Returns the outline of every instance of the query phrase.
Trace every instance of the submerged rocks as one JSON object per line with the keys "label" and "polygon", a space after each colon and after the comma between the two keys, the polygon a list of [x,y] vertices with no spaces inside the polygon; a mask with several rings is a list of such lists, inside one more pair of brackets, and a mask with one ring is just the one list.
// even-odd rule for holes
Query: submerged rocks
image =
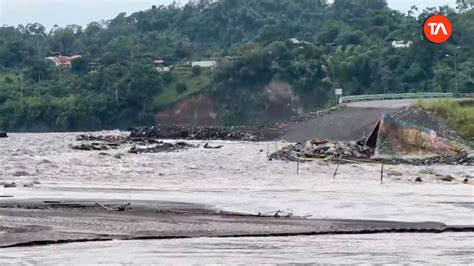
{"label": "submerged rocks", "polygon": [[189,144],[185,142],[178,142],[174,144],[170,143],[163,142],[159,144],[152,147],[141,148],[137,147],[132,147],[129,151],[129,153],[139,154],[140,153],[154,153],[167,152],[171,152],[188,149],[193,148],[198,148],[199,146],[200,145],[195,145]]}
{"label": "submerged rocks", "polygon": [[0,138],[8,138],[8,136],[6,132],[2,131],[0,131]]}
{"label": "submerged rocks", "polygon": [[197,140],[224,140],[247,141],[260,141],[265,139],[264,133],[253,128],[247,127],[196,127],[174,126],[160,126],[154,127],[144,128],[132,129],[130,134],[129,139],[174,139]]}
{"label": "submerged rocks", "polygon": [[16,183],[14,182],[10,183],[8,183],[4,184],[4,188],[13,188],[17,187]]}
{"label": "submerged rocks", "polygon": [[72,146],[72,149],[76,150],[89,151],[99,151],[110,150],[111,148],[107,145],[99,143],[93,143],[89,144],[84,144],[76,145]]}
{"label": "submerged rocks", "polygon": [[119,135],[90,135],[82,134],[84,135],[79,135],[76,137],[76,141],[96,141],[109,142],[114,143],[127,142],[127,136]]}
{"label": "submerged rocks", "polygon": [[405,164],[418,165],[430,165],[435,164],[458,165],[463,165],[468,166],[474,164],[474,158],[469,158],[468,153],[466,152],[459,152],[461,153],[450,155],[443,155],[435,156],[427,158],[419,159],[399,159],[383,160],[388,162]]}

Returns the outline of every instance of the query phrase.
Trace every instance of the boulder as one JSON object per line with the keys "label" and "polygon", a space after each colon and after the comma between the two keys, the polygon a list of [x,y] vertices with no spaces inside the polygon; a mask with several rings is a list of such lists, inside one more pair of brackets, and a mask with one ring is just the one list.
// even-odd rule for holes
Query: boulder
{"label": "boulder", "polygon": [[419,182],[419,183],[423,182],[422,178],[421,177],[417,177],[415,180],[415,182]]}
{"label": "boulder", "polygon": [[352,152],[355,157],[357,158],[361,158],[362,156],[363,155],[359,152],[360,151],[354,150]]}
{"label": "boulder", "polygon": [[404,175],[400,172],[396,171],[388,171],[387,174],[389,176],[402,176]]}
{"label": "boulder", "polygon": [[15,188],[16,186],[17,185],[13,182],[14,183],[4,184],[4,188]]}
{"label": "boulder", "polygon": [[357,147],[358,145],[356,141],[351,141],[350,143],[349,141],[349,146],[352,147]]}
{"label": "boulder", "polygon": [[331,147],[324,153],[329,154],[335,154],[337,151],[335,147]]}
{"label": "boulder", "polygon": [[315,147],[315,151],[319,153],[323,153],[327,151],[327,150],[331,148],[330,146],[323,144],[324,145],[319,145]]}
{"label": "boulder", "polygon": [[450,182],[454,181],[455,179],[453,176],[449,175],[444,175],[446,176],[441,176],[440,179],[441,181]]}
{"label": "boulder", "polygon": [[325,139],[315,139],[311,141],[312,144],[317,145],[327,144],[329,141]]}
{"label": "boulder", "polygon": [[358,140],[357,139],[356,144],[360,146],[364,146],[366,141],[366,138],[362,138]]}
{"label": "boulder", "polygon": [[0,131],[0,138],[8,138],[8,136],[6,132]]}

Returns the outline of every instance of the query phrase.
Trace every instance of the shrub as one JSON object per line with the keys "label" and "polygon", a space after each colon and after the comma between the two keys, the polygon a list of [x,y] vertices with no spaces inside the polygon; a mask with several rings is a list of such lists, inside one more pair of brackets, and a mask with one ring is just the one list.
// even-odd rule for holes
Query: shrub
{"label": "shrub", "polygon": [[175,89],[176,87],[176,91],[180,94],[186,91],[188,90],[186,89],[188,89],[186,84],[181,82],[179,83],[177,83]]}
{"label": "shrub", "polygon": [[7,76],[7,78],[6,76],[4,80],[5,82],[5,83],[9,84],[13,83],[13,79],[12,78]]}
{"label": "shrub", "polygon": [[174,75],[170,72],[163,72],[159,75],[161,75],[162,81],[163,81],[165,85],[167,85],[173,81],[174,79]]}
{"label": "shrub", "polygon": [[199,76],[202,72],[202,68],[200,66],[196,65],[197,66],[193,66],[192,69],[192,74],[195,76]]}

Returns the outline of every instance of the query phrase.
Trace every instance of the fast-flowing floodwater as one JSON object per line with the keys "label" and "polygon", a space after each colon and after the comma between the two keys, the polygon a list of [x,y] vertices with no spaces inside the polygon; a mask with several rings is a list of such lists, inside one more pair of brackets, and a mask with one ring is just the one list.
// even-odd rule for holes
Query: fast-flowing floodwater
{"label": "fast-flowing floodwater", "polygon": [[[16,182],[20,186],[8,189],[0,188],[0,196],[10,195],[14,198],[69,198],[161,200],[206,203],[225,210],[261,213],[287,209],[297,215],[309,215],[313,218],[346,218],[412,221],[436,221],[451,224],[474,224],[474,187],[461,182],[464,176],[474,174],[470,166],[385,166],[385,179],[380,183],[380,165],[342,164],[334,180],[335,165],[320,161],[302,164],[297,175],[295,163],[266,160],[267,149],[271,152],[284,144],[265,143],[212,142],[212,145],[223,144],[223,149],[211,150],[201,148],[172,153],[148,154],[126,154],[126,148],[103,152],[74,151],[70,148],[77,134],[11,134],[9,139],[0,139],[0,182]],[[168,241],[112,242],[79,244],[4,250],[0,251],[0,262],[58,263],[62,261],[76,263],[125,263],[129,262],[138,264],[157,263],[175,264],[199,262],[204,263],[267,263],[292,262],[377,263],[381,262],[472,263],[474,243],[471,233],[433,235],[429,234],[394,235],[301,237],[283,238],[210,239],[206,238]],[[454,176],[457,180],[453,182],[439,181],[435,174]],[[32,188],[21,186],[34,180],[42,183]],[[415,177],[422,177],[423,183],[414,182]]]}
{"label": "fast-flowing floodwater", "polygon": [[266,238],[222,238],[218,239],[208,238],[177,240],[153,241],[119,241],[95,243],[85,243],[27,248],[15,248],[2,250],[0,257],[1,264],[48,265],[109,264],[143,265],[156,264],[164,265],[215,264],[250,265],[259,264],[294,263],[311,263],[340,264],[354,263],[363,264],[425,264],[436,265],[473,264],[474,260],[472,251],[474,234],[431,234],[351,235],[296,237]]}

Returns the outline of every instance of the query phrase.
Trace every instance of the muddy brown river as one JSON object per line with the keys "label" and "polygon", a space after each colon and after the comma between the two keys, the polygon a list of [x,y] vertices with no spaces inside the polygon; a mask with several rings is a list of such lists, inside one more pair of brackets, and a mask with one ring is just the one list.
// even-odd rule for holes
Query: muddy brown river
{"label": "muddy brown river", "polygon": [[[127,147],[103,152],[74,151],[70,148],[77,134],[69,133],[46,134],[9,134],[9,139],[0,139],[0,182],[17,182],[17,188],[0,188],[0,196],[11,196],[15,199],[68,198],[86,199],[151,200],[175,201],[207,204],[223,210],[253,213],[270,213],[280,210],[314,218],[332,218],[394,220],[415,222],[428,221],[470,225],[474,224],[474,189],[472,184],[462,184],[465,175],[473,175],[472,166],[385,166],[386,177],[380,184],[380,165],[368,164],[355,164],[341,165],[334,180],[335,165],[321,161],[302,164],[297,175],[295,163],[267,160],[266,155],[285,143],[210,142],[214,145],[224,145],[223,149],[211,150],[201,148],[172,153],[148,154],[126,154]],[[4,249],[0,251],[0,264],[85,264],[89,263],[122,264],[161,264],[226,263],[230,264],[271,263],[401,263],[472,264],[474,257],[473,233],[448,233],[444,234],[396,234],[254,238],[235,238],[221,239],[205,238],[153,241],[119,241],[95,243],[78,243],[38,247]],[[436,175],[453,175],[457,179],[452,182],[440,181]],[[33,181],[42,183],[31,187],[22,187]],[[415,177],[421,177],[424,183],[415,183]],[[194,141],[201,146],[206,142]]]}

